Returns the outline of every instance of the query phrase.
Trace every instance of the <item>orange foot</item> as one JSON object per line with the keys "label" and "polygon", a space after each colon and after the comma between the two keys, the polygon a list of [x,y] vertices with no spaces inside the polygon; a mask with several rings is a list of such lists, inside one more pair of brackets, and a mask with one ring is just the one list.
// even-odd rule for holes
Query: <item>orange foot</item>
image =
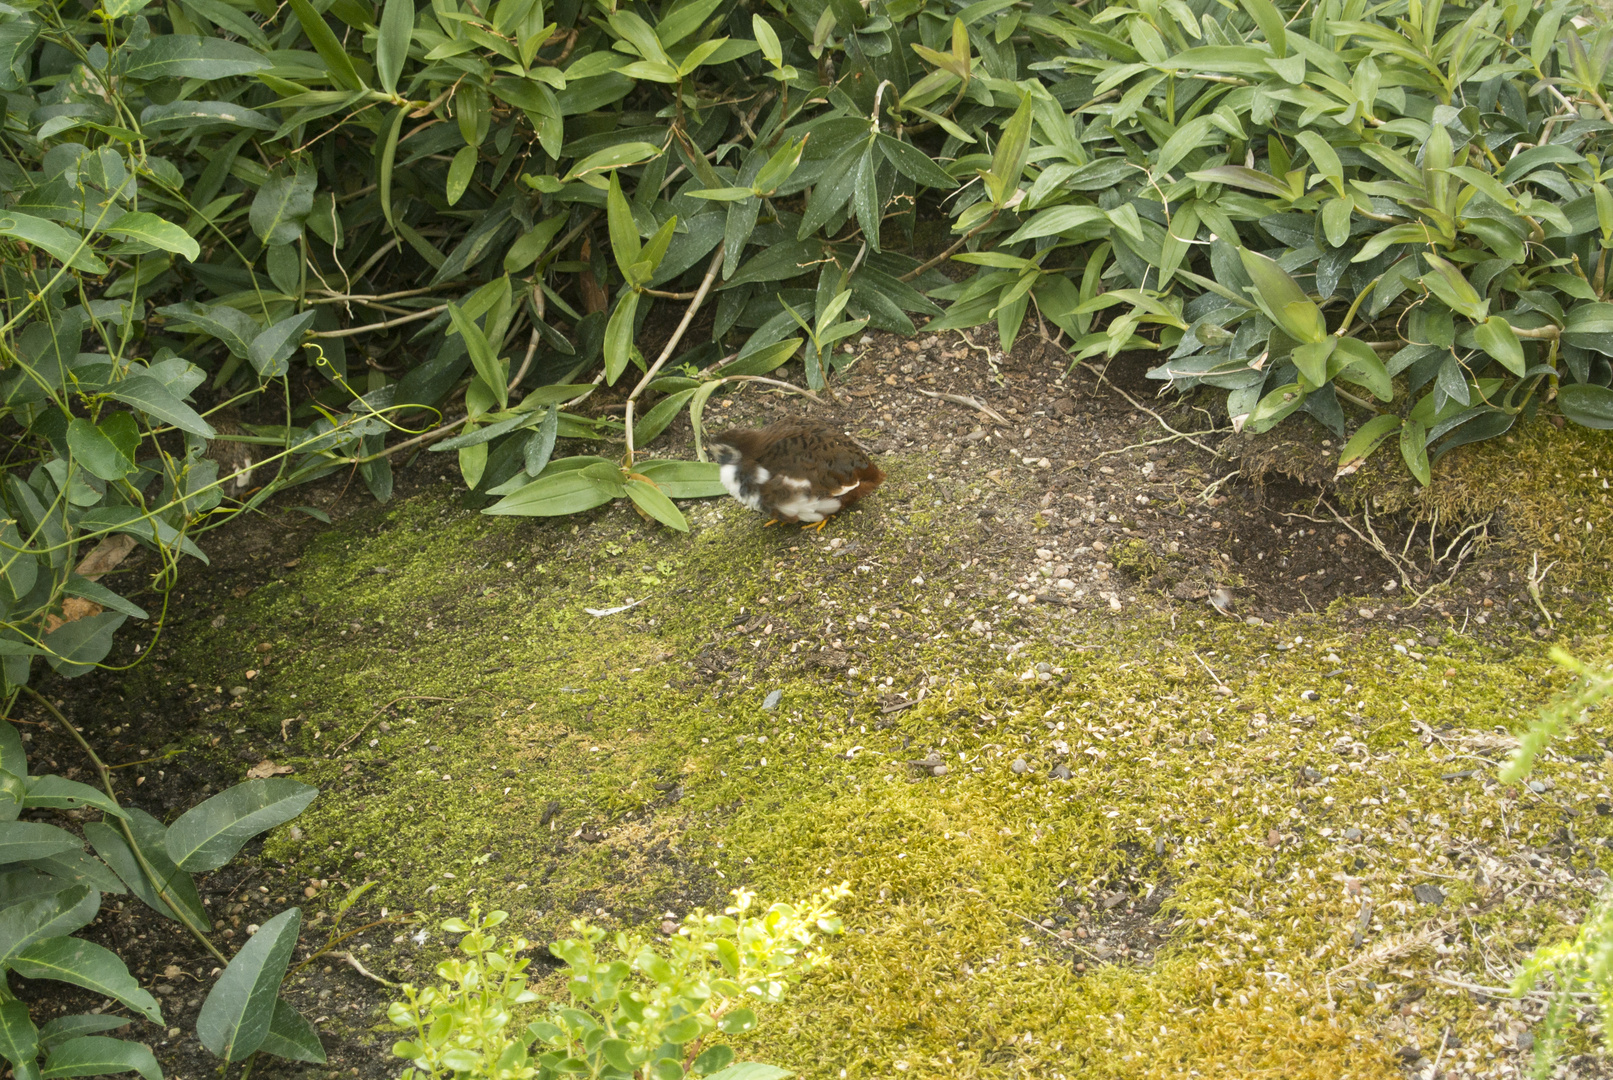
{"label": "orange foot", "polygon": [[821,532],[827,524],[830,519],[826,517],[816,522],[805,524],[800,527],[804,530],[812,530],[817,532]]}
{"label": "orange foot", "polygon": [[765,528],[770,527],[776,525],[780,523],[779,519],[774,518],[765,523],[762,527]]}

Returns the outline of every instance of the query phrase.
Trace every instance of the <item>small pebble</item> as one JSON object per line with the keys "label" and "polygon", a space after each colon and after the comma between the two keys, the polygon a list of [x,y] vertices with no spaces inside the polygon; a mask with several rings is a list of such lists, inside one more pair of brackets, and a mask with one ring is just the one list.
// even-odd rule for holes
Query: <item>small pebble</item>
{"label": "small pebble", "polygon": [[781,690],[775,689],[768,694],[765,699],[762,706],[763,709],[770,711],[776,708],[781,700],[782,694]]}
{"label": "small pebble", "polygon": [[1028,763],[1022,758],[1017,758],[1012,762],[1010,767],[1012,772],[1016,774],[1024,774],[1028,769]]}
{"label": "small pebble", "polygon": [[1059,763],[1054,766],[1050,771],[1050,778],[1057,780],[1067,780],[1071,778],[1071,771],[1066,765]]}
{"label": "small pebble", "polygon": [[1346,840],[1353,842],[1361,840],[1363,835],[1362,830],[1352,827],[1344,830],[1343,835]]}

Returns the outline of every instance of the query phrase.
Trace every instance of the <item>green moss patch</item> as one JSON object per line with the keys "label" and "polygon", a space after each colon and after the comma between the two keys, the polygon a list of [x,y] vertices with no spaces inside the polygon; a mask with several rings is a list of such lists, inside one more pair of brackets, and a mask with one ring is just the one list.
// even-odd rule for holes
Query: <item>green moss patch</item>
{"label": "green moss patch", "polygon": [[[1508,1013],[1473,992],[1576,916],[1594,885],[1584,872],[1604,861],[1610,796],[1596,726],[1540,766],[1540,791],[1500,788],[1494,765],[1558,679],[1532,641],[1509,653],[1456,632],[1337,629],[1324,614],[1275,626],[1148,615],[1125,621],[992,602],[991,522],[942,512],[954,489],[908,462],[885,498],[837,521],[825,536],[769,529],[727,502],[694,507],[691,537],[666,535],[618,506],[573,523],[487,519],[425,495],[362,516],[326,537],[208,636],[243,672],[206,675],[250,687],[230,714],[234,725],[323,792],[301,820],[274,835],[266,854],[336,884],[379,878],[378,901],[446,916],[474,903],[510,909],[522,933],[546,941],[577,916],[650,927],[743,883],[772,901],[845,880],[854,888],[835,962],[764,1021],[743,1052],[817,1077],[962,1076],[1398,1076],[1402,1046],[1433,1054],[1446,1027],[1476,1061],[1502,1053]],[[420,981],[442,950],[397,943],[391,969]],[[1609,655],[1605,635],[1571,642],[1588,660]],[[139,679],[197,679],[204,673],[169,670]]]}

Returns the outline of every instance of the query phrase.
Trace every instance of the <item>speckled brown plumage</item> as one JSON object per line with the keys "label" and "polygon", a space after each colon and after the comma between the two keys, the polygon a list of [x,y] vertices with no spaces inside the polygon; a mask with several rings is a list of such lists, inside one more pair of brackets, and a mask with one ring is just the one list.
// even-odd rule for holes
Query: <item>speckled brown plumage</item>
{"label": "speckled brown plumage", "polygon": [[829,517],[876,490],[885,476],[860,445],[833,427],[810,421],[784,420],[760,429],[735,429],[714,435],[707,446],[722,469],[722,481],[732,495],[748,508],[769,514],[774,520],[820,526]]}

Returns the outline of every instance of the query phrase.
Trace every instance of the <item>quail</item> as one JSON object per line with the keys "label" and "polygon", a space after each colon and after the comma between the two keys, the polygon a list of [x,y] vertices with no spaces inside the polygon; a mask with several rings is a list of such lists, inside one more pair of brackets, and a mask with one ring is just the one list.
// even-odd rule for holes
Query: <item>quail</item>
{"label": "quail", "polygon": [[780,522],[797,523],[820,530],[829,517],[878,489],[885,476],[860,444],[834,428],[811,421],[783,420],[762,428],[729,430],[713,436],[707,446],[720,466],[721,483],[744,507],[770,515],[769,525]]}

